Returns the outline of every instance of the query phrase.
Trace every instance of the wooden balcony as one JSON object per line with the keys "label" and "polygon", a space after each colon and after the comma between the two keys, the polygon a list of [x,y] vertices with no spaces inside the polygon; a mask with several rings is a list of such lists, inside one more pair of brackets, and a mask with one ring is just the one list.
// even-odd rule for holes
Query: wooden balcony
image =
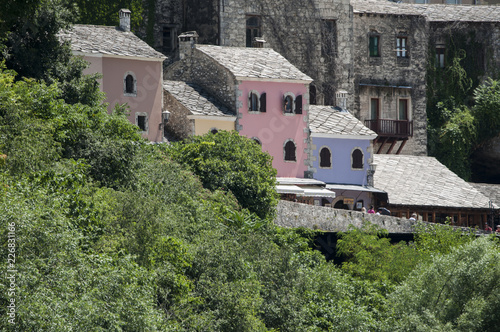
{"label": "wooden balcony", "polygon": [[413,121],[403,120],[376,119],[375,119],[373,120],[365,120],[365,126],[366,126],[378,134],[379,137],[402,139],[407,139],[413,136]]}

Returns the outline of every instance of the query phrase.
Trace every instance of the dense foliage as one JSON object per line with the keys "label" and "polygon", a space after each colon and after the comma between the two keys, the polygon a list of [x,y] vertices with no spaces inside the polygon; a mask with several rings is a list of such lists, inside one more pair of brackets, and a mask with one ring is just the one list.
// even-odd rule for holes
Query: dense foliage
{"label": "dense foliage", "polygon": [[[276,172],[271,167],[271,159],[254,142],[230,132],[210,134],[168,147],[151,145],[141,139],[138,128],[127,120],[125,106],[119,106],[109,115],[92,77],[84,77],[75,66],[71,75],[37,75],[35,70],[27,80],[12,70],[17,64],[7,61],[0,68],[0,248],[0,329],[22,331],[386,331],[400,330],[493,331],[500,323],[497,313],[500,309],[499,293],[500,247],[495,239],[477,239],[446,226],[419,226],[414,244],[391,245],[384,232],[369,224],[342,235],[338,248],[347,261],[340,268],[324,258],[314,247],[315,230],[275,228],[272,219],[276,196],[274,189]],[[39,53],[56,65],[69,64],[59,59],[57,50],[53,53]],[[19,10],[37,10],[36,4],[60,3],[40,0],[21,4],[35,4]],[[13,29],[3,29],[10,37]],[[484,108],[491,106],[485,98]]]}
{"label": "dense foliage", "polygon": [[252,140],[239,135],[236,131],[229,132],[225,131],[220,131],[215,134],[211,133],[206,135],[193,137],[184,142],[174,144],[169,148],[168,153],[174,160],[189,167],[201,180],[205,188],[212,190],[218,189],[230,191],[234,194],[242,206],[257,214],[260,218],[267,218],[272,217],[274,209],[277,203],[277,195],[275,190],[276,180],[276,171],[272,166],[272,159],[268,153],[262,152],[261,147]]}
{"label": "dense foliage", "polygon": [[500,134],[499,118],[497,110],[500,106],[500,87],[499,82],[490,78],[484,80],[484,65],[477,65],[484,61],[480,44],[475,39],[472,31],[468,33],[457,33],[447,36],[445,66],[441,68],[436,62],[436,56],[434,48],[429,53],[429,62],[427,70],[427,87],[428,147],[429,155],[434,156],[459,176],[467,180],[471,177],[471,154],[487,140]]}

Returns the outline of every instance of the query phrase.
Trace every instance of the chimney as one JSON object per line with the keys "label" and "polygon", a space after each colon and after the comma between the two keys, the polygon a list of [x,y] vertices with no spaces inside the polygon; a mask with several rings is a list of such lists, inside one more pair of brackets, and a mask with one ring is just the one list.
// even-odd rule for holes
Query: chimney
{"label": "chimney", "polygon": [[120,29],[126,32],[130,31],[130,25],[131,11],[128,9],[120,9],[119,13],[120,23]]}
{"label": "chimney", "polygon": [[185,58],[186,56],[190,56],[192,52],[192,50],[196,48],[195,44],[196,45],[198,37],[199,37],[196,31],[188,31],[190,32],[185,32],[178,36],[179,42],[179,56],[181,60]]}
{"label": "chimney", "polygon": [[347,110],[347,96],[348,92],[344,90],[338,90],[336,93],[336,106],[340,108],[344,111]]}
{"label": "chimney", "polygon": [[264,44],[267,42],[262,38],[264,37],[254,37],[252,44],[252,47],[255,48],[264,48]]}

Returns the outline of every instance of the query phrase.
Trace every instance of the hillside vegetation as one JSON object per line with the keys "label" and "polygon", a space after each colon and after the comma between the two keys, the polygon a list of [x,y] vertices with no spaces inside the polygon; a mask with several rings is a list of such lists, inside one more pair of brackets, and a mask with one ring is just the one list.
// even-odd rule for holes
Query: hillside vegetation
{"label": "hillside vegetation", "polygon": [[[258,145],[234,132],[219,132],[172,145],[151,145],[140,137],[139,129],[126,119],[127,105],[117,105],[110,115],[93,77],[81,76],[82,62],[69,56],[69,48],[55,44],[32,44],[31,34],[15,25],[2,31],[3,62],[0,68],[0,247],[0,329],[7,331],[480,331],[497,331],[500,321],[497,314],[500,309],[500,245],[494,237],[477,239],[446,226],[419,228],[415,243],[392,246],[382,231],[367,223],[362,230],[353,229],[342,236],[338,250],[346,257],[343,266],[336,266],[313,249],[314,232],[306,229],[283,229],[273,225],[272,220],[277,198],[274,188],[276,171],[272,169],[269,155],[261,151]],[[40,62],[60,71],[25,71],[22,75],[12,70],[34,65],[29,58],[25,63],[12,59],[13,48],[31,48],[35,46],[53,48],[55,52],[39,52]],[[45,6],[43,11],[28,8],[26,13],[35,18],[57,9],[61,1],[36,1]],[[27,37],[13,46],[13,32]],[[55,15],[56,22],[68,16]]]}

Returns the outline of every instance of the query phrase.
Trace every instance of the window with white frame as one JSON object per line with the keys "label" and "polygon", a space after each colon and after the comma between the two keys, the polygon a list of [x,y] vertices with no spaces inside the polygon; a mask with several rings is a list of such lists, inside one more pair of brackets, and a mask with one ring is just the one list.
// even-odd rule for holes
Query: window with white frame
{"label": "window with white frame", "polygon": [[381,56],[380,51],[380,35],[376,31],[372,31],[369,36],[369,53],[370,57],[379,57]]}
{"label": "window with white frame", "polygon": [[397,36],[396,39],[396,53],[397,57],[401,58],[405,58],[408,56],[407,43],[408,40],[406,36]]}
{"label": "window with white frame", "polygon": [[363,157],[363,153],[361,149],[362,148],[355,148],[352,152],[351,157],[352,165],[352,169],[356,169],[359,170],[364,168]]}
{"label": "window with white frame", "polygon": [[137,82],[136,77],[134,73],[130,71],[129,71],[125,73],[124,78],[123,84],[124,94],[126,96],[130,96],[135,97],[137,94]]}
{"label": "window with white frame", "polygon": [[293,140],[289,139],[285,142],[284,147],[284,159],[285,161],[289,161],[296,162],[296,146]]}
{"label": "window with white frame", "polygon": [[319,153],[320,163],[320,168],[331,168],[332,166],[332,157],[331,150],[327,147],[325,146],[320,149],[320,155]]}

